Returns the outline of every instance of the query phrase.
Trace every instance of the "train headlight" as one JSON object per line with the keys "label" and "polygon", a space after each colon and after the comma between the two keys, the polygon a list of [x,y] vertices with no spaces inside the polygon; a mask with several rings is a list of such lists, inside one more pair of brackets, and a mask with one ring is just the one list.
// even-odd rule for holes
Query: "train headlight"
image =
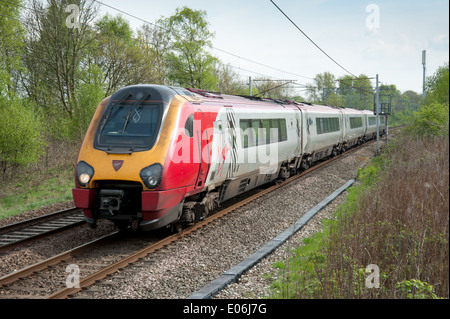
{"label": "train headlight", "polygon": [[160,184],[162,175],[163,168],[161,164],[157,163],[144,168],[140,171],[140,176],[147,188],[151,189],[155,188]]}
{"label": "train headlight", "polygon": [[77,165],[76,170],[76,174],[78,182],[82,187],[87,186],[87,185],[91,179],[94,174],[94,170],[92,166],[83,161],[80,161]]}

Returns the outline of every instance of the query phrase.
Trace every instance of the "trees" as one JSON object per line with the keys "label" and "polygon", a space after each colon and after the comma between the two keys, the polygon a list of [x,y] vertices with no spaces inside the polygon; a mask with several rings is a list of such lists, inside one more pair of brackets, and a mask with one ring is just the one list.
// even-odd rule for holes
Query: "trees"
{"label": "trees", "polygon": [[137,58],[136,49],[136,45],[132,39],[133,32],[127,21],[120,16],[112,17],[107,14],[95,23],[96,40],[93,46],[93,52],[90,57],[95,65],[96,65],[102,70],[102,82],[105,92],[105,96],[109,96],[121,86],[128,85],[131,81],[131,71],[127,63],[134,64]]}
{"label": "trees", "polygon": [[139,44],[140,50],[147,53],[151,60],[146,66],[150,65],[153,73],[153,83],[165,84],[169,84],[168,73],[167,56],[169,52],[169,39],[166,35],[167,31],[161,26],[161,19],[154,24],[155,25],[144,24],[137,31],[137,39]]}
{"label": "trees", "polygon": [[177,8],[175,14],[168,18],[160,20],[160,23],[167,32],[166,35],[170,40],[169,46],[170,50],[165,57],[168,64],[168,79],[177,85],[193,87],[202,89],[213,90],[217,89],[217,79],[214,75],[215,65],[219,60],[208,53],[207,49],[211,47],[211,39],[215,35],[208,30],[209,24],[206,20],[206,11],[200,10],[193,10],[187,7]]}
{"label": "trees", "polygon": [[91,54],[92,61],[101,68],[103,76],[103,85],[105,92],[105,96],[109,96],[119,88],[128,85],[146,82],[153,82],[154,77],[151,66],[152,64],[151,53],[144,43],[135,38],[131,27],[127,21],[120,16],[114,17],[106,15],[95,23],[96,40],[94,50]]}
{"label": "trees", "polygon": [[324,73],[317,74],[314,78],[313,84],[307,84],[307,92],[309,101],[316,103],[326,103],[326,98],[329,93],[335,94],[330,90],[334,90],[336,86],[335,77],[332,73],[328,72],[322,72]]}
{"label": "trees", "polygon": [[1,175],[5,175],[7,169],[35,162],[37,162],[43,153],[44,140],[42,134],[42,123],[35,107],[30,101],[22,96],[20,81],[20,74],[25,69],[20,56],[24,53],[22,37],[25,31],[19,22],[20,6],[20,1],[2,2],[0,4],[0,12],[2,12],[0,19],[0,124],[0,171]]}
{"label": "trees", "polygon": [[[36,0],[31,0],[32,10],[28,12],[25,25],[28,31],[25,41],[27,50],[25,57],[25,63],[28,71],[24,78],[24,82],[29,95],[35,100],[38,106],[47,109],[55,105],[58,109],[51,110],[54,116],[63,111],[69,118],[73,117],[78,106],[78,102],[76,98],[77,80],[77,73],[88,51],[89,44],[93,41],[90,25],[96,14],[97,8],[91,0],[80,0],[76,1],[68,0],[48,0],[47,6]],[[65,10],[68,5],[75,3],[79,8],[79,28],[69,28],[66,24],[67,14]]]}
{"label": "trees", "polygon": [[411,132],[419,136],[431,136],[448,135],[449,125],[449,65],[448,62],[440,67],[438,69],[433,75],[427,78],[426,85],[426,97],[423,104],[414,114],[412,123],[409,128]]}
{"label": "trees", "polygon": [[261,97],[277,99],[284,100],[288,100],[292,99],[295,94],[292,89],[293,88],[288,85],[292,82],[289,80],[273,80],[269,78],[264,77],[260,77],[253,80],[253,84],[254,88],[252,95]]}
{"label": "trees", "polygon": [[6,2],[0,1],[0,11],[3,15],[0,15],[0,83],[4,83],[0,87],[0,95],[10,93],[18,90],[20,86],[20,73],[24,67],[21,59],[24,49],[22,38],[25,32],[25,30],[19,21],[21,0],[13,0]]}
{"label": "trees", "polygon": [[230,65],[226,65],[222,63],[217,63],[216,67],[214,72],[217,79],[217,88],[219,92],[226,94],[239,95],[243,95],[248,94],[248,89],[246,84],[239,80],[238,76],[239,75],[232,70]]}
{"label": "trees", "polygon": [[447,61],[443,66],[439,67],[437,71],[431,76],[427,78],[426,83],[426,103],[439,103],[448,105],[449,101],[449,64]]}

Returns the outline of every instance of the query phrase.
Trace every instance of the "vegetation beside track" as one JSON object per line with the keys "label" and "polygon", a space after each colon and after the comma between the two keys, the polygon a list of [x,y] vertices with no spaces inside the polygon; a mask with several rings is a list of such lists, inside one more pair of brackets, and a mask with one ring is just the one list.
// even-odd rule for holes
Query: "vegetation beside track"
{"label": "vegetation beside track", "polygon": [[448,65],[432,77],[436,80],[430,86],[429,97],[414,115],[402,134],[385,149],[383,154],[373,159],[370,165],[360,172],[357,185],[351,188],[346,201],[337,211],[331,220],[325,221],[323,231],[305,239],[302,245],[294,249],[289,259],[275,263],[274,267],[279,268],[281,274],[272,285],[270,298],[395,298],[422,299],[449,298],[449,147],[448,122],[449,118]]}
{"label": "vegetation beside track", "polygon": [[0,219],[20,214],[32,210],[37,210],[43,207],[72,200],[72,189],[74,185],[74,165],[79,145],[74,143],[66,143],[60,141],[52,142],[48,147],[48,156],[42,159],[40,162],[26,166],[18,167],[13,171],[4,173],[0,179]]}
{"label": "vegetation beside track", "polygon": [[[280,280],[274,284],[271,297],[280,298],[432,298],[442,297],[448,298],[449,286],[449,202],[448,198],[449,186],[449,138],[433,137],[412,140],[406,136],[402,136],[360,173],[357,186],[351,187],[346,201],[337,211],[334,219],[326,221],[324,231],[304,240],[304,245],[295,248],[289,260],[276,263],[275,267],[280,268],[282,275]],[[376,265],[379,270],[379,288],[370,287],[377,282],[366,271],[367,265]]]}

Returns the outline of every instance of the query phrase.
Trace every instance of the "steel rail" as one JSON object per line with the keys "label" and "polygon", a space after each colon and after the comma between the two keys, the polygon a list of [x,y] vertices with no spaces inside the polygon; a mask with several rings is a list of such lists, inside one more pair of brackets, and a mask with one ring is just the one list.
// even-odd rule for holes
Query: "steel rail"
{"label": "steel rail", "polygon": [[[123,259],[108,266],[95,273],[79,281],[79,287],[65,288],[50,295],[47,299],[61,299],[70,297],[81,290],[130,265],[144,258],[148,255],[188,235],[243,206],[277,189],[285,186],[293,181],[298,179],[314,171],[331,162],[349,154],[359,149],[364,146],[374,142],[376,140],[371,140],[361,145],[350,149],[343,153],[318,163],[308,169],[285,180],[246,198],[243,200],[228,207],[185,229],[180,232],[167,237],[151,245],[131,254]],[[62,262],[85,250],[90,249],[94,246],[99,245],[108,240],[120,232],[115,232],[53,257],[41,262],[4,276],[0,278],[0,286],[7,285],[44,269],[48,267]]]}
{"label": "steel rail", "polygon": [[60,263],[65,260],[72,258],[73,256],[109,240],[114,236],[118,234],[118,231],[113,233],[109,234],[92,241],[84,244],[68,251],[62,253],[38,263],[29,266],[17,271],[15,271],[0,278],[0,287],[13,283],[19,280],[27,277],[51,266],[56,265]]}
{"label": "steel rail", "polygon": [[40,216],[25,220],[17,222],[3,226],[0,227],[0,234],[3,234],[21,228],[53,219],[61,215],[68,214],[82,210],[75,207],[72,207],[67,209],[61,210]]}
{"label": "steel rail", "polygon": [[55,212],[16,223],[4,226],[0,228],[0,252],[6,251],[29,242],[37,240],[49,235],[82,225],[86,222],[85,221],[82,215],[78,216],[75,214],[81,212],[81,210],[74,207],[68,209]]}
{"label": "steel rail", "polygon": [[[49,296],[48,299],[63,299],[68,298],[91,285],[124,268],[144,258],[148,255],[200,229],[220,218],[249,203],[277,189],[285,186],[293,181],[310,173],[335,160],[351,153],[359,149],[359,147],[355,147],[343,153],[319,163],[306,170],[255,194],[214,214],[209,216],[204,220],[184,229],[180,232],[165,238],[158,242],[146,247],[99,271],[79,281],[79,287],[71,287],[65,288]],[[373,142],[373,140],[360,145],[360,147]]]}

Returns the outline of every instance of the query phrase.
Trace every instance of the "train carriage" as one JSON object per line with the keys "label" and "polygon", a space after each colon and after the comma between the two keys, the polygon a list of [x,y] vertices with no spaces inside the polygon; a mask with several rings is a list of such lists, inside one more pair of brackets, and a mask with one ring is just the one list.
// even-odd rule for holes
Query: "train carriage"
{"label": "train carriage", "polygon": [[310,105],[306,104],[301,106],[302,114],[304,121],[303,130],[306,137],[306,143],[303,148],[304,157],[303,155],[304,168],[309,167],[313,162],[329,156],[333,154],[337,156],[344,142],[342,129],[343,127],[343,116],[340,108],[317,105]]}
{"label": "train carriage", "polygon": [[364,134],[366,128],[364,115],[361,110],[349,109],[343,109],[342,111],[344,119],[343,132],[343,137],[345,145],[345,149],[349,148],[362,143]]}
{"label": "train carriage", "polygon": [[[364,140],[368,140],[376,138],[377,129],[376,126],[376,117],[373,112],[366,110],[361,111],[363,112],[365,117],[366,129],[364,133]],[[380,115],[379,120],[379,127],[380,135],[384,135],[386,129],[385,120]]]}
{"label": "train carriage", "polygon": [[87,223],[94,228],[97,220],[102,218],[110,220],[120,228],[150,230],[168,226],[178,230],[185,225],[205,218],[219,203],[260,185],[295,174],[320,159],[341,152],[344,146],[371,134],[365,126],[372,121],[360,111],[301,103],[227,95],[199,90],[155,85],[135,85],[122,88],[100,103],[93,117],[81,147],[77,161],[73,194],[76,206],[83,209]]}

